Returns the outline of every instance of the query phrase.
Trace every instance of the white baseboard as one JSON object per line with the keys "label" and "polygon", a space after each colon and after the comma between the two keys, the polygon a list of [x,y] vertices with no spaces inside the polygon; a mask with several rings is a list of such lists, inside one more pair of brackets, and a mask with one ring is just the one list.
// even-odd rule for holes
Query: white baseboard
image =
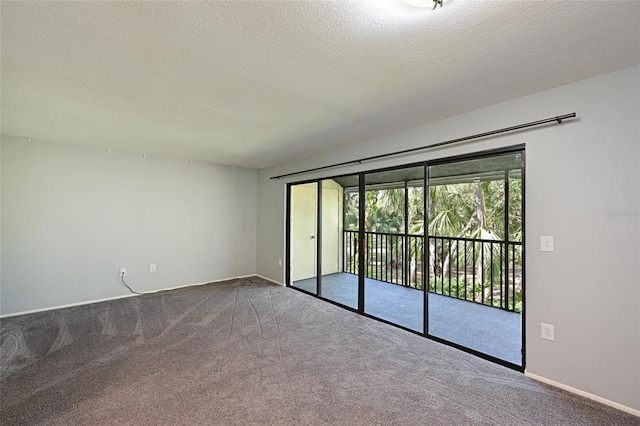
{"label": "white baseboard", "polygon": [[84,305],[89,304],[97,303],[114,300],[138,296],[138,294],[127,294],[123,295],[105,298],[79,302],[42,308],[5,314],[0,315],[0,319],[23,315],[31,314],[40,312],[44,312],[52,310],[61,309]]}
{"label": "white baseboard", "polygon": [[253,275],[262,279],[270,282],[281,286],[285,286],[285,284],[267,277],[257,274],[255,275]]}
{"label": "white baseboard", "polygon": [[216,280],[215,280],[172,287],[146,292],[140,292],[140,294],[128,294],[106,298],[98,299],[67,304],[50,307],[40,308],[32,310],[18,312],[0,315],[0,319],[35,313],[84,305],[109,301],[138,296],[142,294],[151,294],[188,287],[198,286],[207,284],[227,281],[235,279],[239,279],[253,277],[257,276],[266,280],[273,282],[273,281],[255,274],[247,275],[239,276]]}
{"label": "white baseboard", "polygon": [[564,384],[529,372],[525,371],[525,376],[540,382],[559,388],[578,395],[598,402],[617,409],[636,416],[640,418],[640,411],[624,405],[598,396]]}

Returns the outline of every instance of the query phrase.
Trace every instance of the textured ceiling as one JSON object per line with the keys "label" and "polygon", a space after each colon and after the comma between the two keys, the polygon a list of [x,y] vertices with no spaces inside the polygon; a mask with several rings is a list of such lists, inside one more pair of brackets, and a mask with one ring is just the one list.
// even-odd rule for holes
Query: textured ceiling
{"label": "textured ceiling", "polygon": [[437,10],[409,8],[394,0],[354,1],[225,2],[1,2],[1,79],[2,133],[13,135],[252,168],[259,168],[368,139],[632,65],[640,62],[640,2],[578,1],[550,2],[469,1],[450,0]]}

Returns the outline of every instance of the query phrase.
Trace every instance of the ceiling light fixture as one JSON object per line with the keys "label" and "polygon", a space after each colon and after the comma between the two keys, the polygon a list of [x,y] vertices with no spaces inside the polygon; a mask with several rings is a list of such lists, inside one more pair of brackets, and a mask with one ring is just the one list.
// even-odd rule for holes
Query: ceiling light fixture
{"label": "ceiling light fixture", "polygon": [[433,10],[435,10],[438,5],[442,7],[443,5],[443,0],[401,0],[405,3],[410,6],[423,8],[430,7],[433,3]]}

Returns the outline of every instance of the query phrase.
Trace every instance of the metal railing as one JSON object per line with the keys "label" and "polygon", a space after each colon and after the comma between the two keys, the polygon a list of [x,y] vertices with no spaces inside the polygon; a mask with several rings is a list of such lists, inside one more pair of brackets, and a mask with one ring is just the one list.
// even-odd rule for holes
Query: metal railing
{"label": "metal railing", "polygon": [[435,236],[428,236],[429,250],[424,256],[427,260],[426,271],[423,262],[424,238],[420,235],[366,232],[361,242],[358,237],[358,231],[344,231],[344,272],[358,274],[358,252],[363,249],[365,264],[365,277],[385,282],[423,290],[423,275],[428,277],[429,292],[511,311],[521,312],[522,282],[522,243],[518,242]]}
{"label": "metal railing", "polygon": [[344,231],[345,252],[344,272],[358,274],[358,250],[364,248],[365,258],[365,277],[414,288],[421,288],[422,266],[423,237],[419,235],[410,235],[387,233],[365,232],[364,239],[359,245],[358,236],[358,231]]}

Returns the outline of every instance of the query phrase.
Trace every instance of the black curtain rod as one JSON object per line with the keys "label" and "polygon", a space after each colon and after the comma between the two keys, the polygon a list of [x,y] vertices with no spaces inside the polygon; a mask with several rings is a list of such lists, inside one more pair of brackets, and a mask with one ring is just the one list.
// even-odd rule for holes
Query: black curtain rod
{"label": "black curtain rod", "polygon": [[567,114],[536,121],[473,135],[441,142],[429,145],[383,154],[363,158],[356,160],[347,161],[330,165],[318,167],[296,172],[289,173],[272,177],[269,179],[276,179],[308,173],[337,167],[354,164],[360,164],[363,162],[375,160],[393,156],[431,149],[461,142],[513,131],[554,122],[560,124],[563,120],[577,117],[575,112]]}

